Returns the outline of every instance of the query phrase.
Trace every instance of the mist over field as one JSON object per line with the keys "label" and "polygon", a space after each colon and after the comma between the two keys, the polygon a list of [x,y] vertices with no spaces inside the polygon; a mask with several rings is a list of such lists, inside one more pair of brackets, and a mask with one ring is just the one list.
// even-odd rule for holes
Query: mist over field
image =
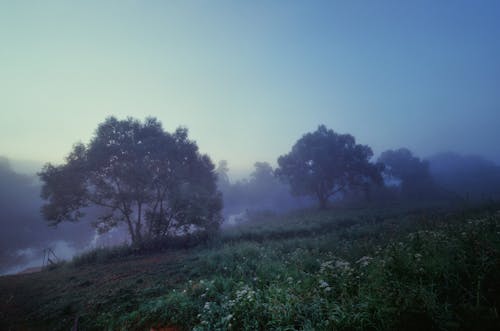
{"label": "mist over field", "polygon": [[98,240],[94,229],[89,222],[84,222],[72,224],[62,224],[56,228],[48,227],[41,214],[40,209],[43,203],[40,197],[40,182],[34,173],[20,173],[15,171],[6,157],[0,157],[0,207],[2,211],[2,221],[3,229],[0,235],[0,273],[14,273],[30,267],[40,267],[43,262],[43,251],[49,248],[53,249],[59,259],[70,259],[78,252],[101,245],[115,243],[120,243],[120,241],[105,237]]}
{"label": "mist over field", "polygon": [[[48,227],[40,212],[43,201],[40,197],[40,183],[35,173],[16,172],[7,158],[0,158],[0,193],[2,206],[4,230],[0,235],[1,241],[0,272],[5,273],[18,272],[30,267],[37,267],[43,264],[43,251],[51,247],[60,259],[70,260],[75,254],[97,247],[110,246],[127,242],[127,237],[123,228],[115,229],[112,233],[98,234],[92,224],[92,215],[77,223],[62,223],[56,227]],[[224,196],[224,206],[223,213],[225,220],[222,226],[232,226],[247,219],[251,215],[274,215],[297,209],[314,207],[314,200],[306,197],[297,197],[290,194],[288,186],[274,178],[272,166],[261,161],[255,165],[253,171],[245,177],[231,181],[219,164],[219,188]],[[463,201],[487,201],[500,199],[500,165],[477,155],[466,156],[451,152],[442,152],[426,158],[429,165],[429,171],[438,187],[448,199]],[[401,183],[397,181],[393,183],[386,179],[388,187],[400,187]],[[229,166],[223,162],[227,169],[229,174]]]}
{"label": "mist over field", "polygon": [[496,1],[275,1],[0,1],[0,330],[390,330],[500,330],[500,107],[500,2]]}

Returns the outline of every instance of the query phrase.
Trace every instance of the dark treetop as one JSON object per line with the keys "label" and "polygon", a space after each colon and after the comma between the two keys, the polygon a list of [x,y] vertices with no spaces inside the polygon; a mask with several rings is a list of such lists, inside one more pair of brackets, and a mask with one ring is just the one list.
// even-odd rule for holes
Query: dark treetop
{"label": "dark treetop", "polygon": [[111,117],[99,125],[93,138],[88,145],[76,144],[63,165],[57,166],[47,164],[39,174],[43,184],[41,196],[48,202],[42,207],[43,216],[54,225],[62,221],[75,221],[83,217],[85,208],[95,206],[98,211],[98,216],[95,224],[99,230],[106,231],[122,222],[126,225],[133,243],[140,243],[144,237],[155,238],[196,230],[212,231],[217,228],[221,221],[220,212],[222,208],[221,196],[216,187],[216,177],[213,164],[208,156],[199,153],[196,143],[188,139],[187,129],[181,127],[171,134],[164,131],[160,123],[154,118],[148,118],[143,123],[131,118],[121,120]]}
{"label": "dark treetop", "polygon": [[318,199],[321,208],[325,208],[330,197],[347,190],[366,185],[371,182],[381,183],[380,166],[368,162],[373,155],[371,148],[365,145],[356,144],[354,136],[347,134],[338,134],[321,124],[315,132],[305,134],[302,138],[297,141],[288,154],[279,157],[278,162],[279,167],[276,171],[277,176],[288,182],[293,193],[297,195],[310,195]]}

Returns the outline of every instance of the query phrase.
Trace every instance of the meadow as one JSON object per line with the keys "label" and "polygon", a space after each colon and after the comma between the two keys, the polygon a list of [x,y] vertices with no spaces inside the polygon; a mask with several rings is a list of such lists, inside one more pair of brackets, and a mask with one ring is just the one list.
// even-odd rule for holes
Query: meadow
{"label": "meadow", "polygon": [[217,237],[184,245],[168,245],[160,252],[155,249],[135,249],[126,246],[93,250],[74,259],[38,273],[0,277],[0,330],[67,330],[76,326],[80,330],[500,330],[500,205],[493,204],[464,208],[435,205],[410,206],[396,204],[383,207],[348,208],[340,207],[324,211],[304,210],[283,215],[259,217],[237,226],[223,229]]}

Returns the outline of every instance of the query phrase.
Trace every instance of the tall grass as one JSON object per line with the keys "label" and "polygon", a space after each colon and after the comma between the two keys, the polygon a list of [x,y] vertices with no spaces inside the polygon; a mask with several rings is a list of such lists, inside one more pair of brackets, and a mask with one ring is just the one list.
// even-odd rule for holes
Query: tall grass
{"label": "tall grass", "polygon": [[[157,266],[146,263],[145,256],[161,248],[174,253],[183,245],[168,243],[135,248],[127,246],[94,250],[78,257],[73,262],[73,268],[77,273],[79,266],[86,265],[76,286],[87,302],[98,303],[98,307],[73,303],[70,314],[81,313],[81,326],[88,330],[148,330],[152,327],[174,327],[186,330],[494,330],[500,329],[500,280],[500,215],[497,206],[451,212],[439,209],[395,208],[298,212],[283,216],[271,216],[225,231],[219,237],[201,242],[193,240],[178,259],[172,262],[163,262],[159,256]],[[149,268],[142,275],[140,269],[131,277],[115,281],[108,293],[94,293],[99,289],[96,271],[107,268],[110,261],[122,261],[120,276],[140,266]],[[57,300],[47,305],[37,316],[49,311],[54,315],[66,316],[63,295],[58,295]],[[55,323],[53,329],[64,329],[68,325]]]}
{"label": "tall grass", "polygon": [[[195,330],[469,330],[497,330],[500,325],[498,313],[500,293],[500,215],[480,213],[478,218],[451,216],[433,219],[424,219],[414,216],[382,222],[369,222],[353,225],[340,231],[312,237],[281,240],[228,242],[216,249],[199,251],[196,262],[190,265],[186,275],[186,282],[177,289],[146,302],[138,311],[150,318],[142,321],[145,328],[153,321],[167,325],[172,324]],[[168,308],[172,300],[182,303],[191,314],[179,322],[176,309]],[[155,314],[149,307],[154,307],[162,314]],[[134,316],[125,316],[124,320],[131,321]]]}

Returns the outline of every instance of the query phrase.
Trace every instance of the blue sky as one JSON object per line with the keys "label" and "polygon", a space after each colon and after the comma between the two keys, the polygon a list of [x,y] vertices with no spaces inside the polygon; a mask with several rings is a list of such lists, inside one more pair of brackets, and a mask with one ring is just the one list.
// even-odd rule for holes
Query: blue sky
{"label": "blue sky", "polygon": [[370,145],[377,154],[388,148],[408,147],[421,157],[445,150],[481,154],[500,163],[500,1],[146,1],[0,1],[0,155],[22,160],[61,162],[75,142],[89,140],[98,124],[108,116],[158,117],[169,131],[180,125],[187,126],[203,152],[211,155],[215,162],[225,158],[236,174],[248,170],[256,160],[274,162],[278,156],[289,151],[296,140],[322,123],[339,132],[353,134],[360,143]]}

